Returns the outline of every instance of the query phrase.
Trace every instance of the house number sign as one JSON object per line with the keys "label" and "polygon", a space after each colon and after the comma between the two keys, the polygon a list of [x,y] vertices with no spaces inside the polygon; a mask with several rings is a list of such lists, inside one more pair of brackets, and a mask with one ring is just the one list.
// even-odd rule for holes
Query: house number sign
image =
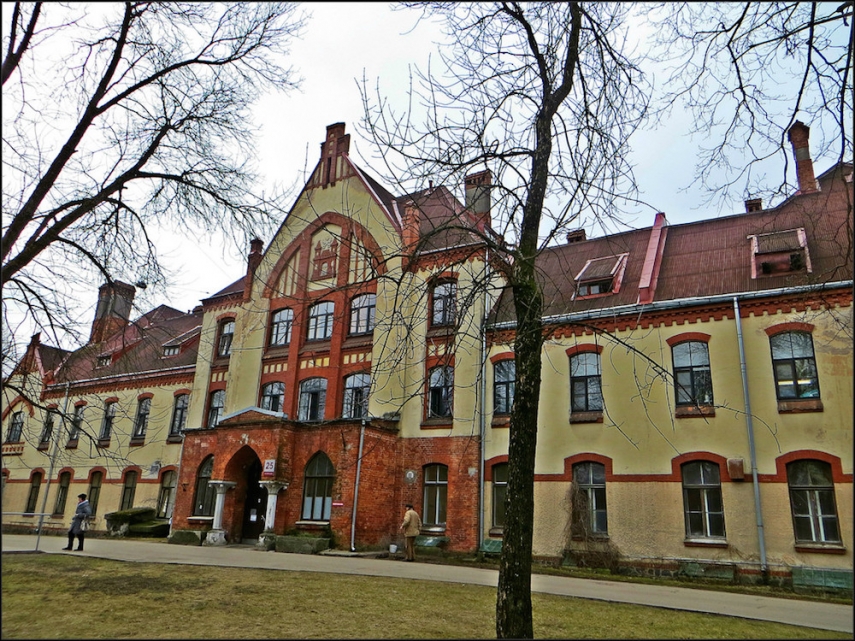
{"label": "house number sign", "polygon": [[274,476],[275,472],[275,459],[268,459],[264,461],[263,476],[270,477]]}

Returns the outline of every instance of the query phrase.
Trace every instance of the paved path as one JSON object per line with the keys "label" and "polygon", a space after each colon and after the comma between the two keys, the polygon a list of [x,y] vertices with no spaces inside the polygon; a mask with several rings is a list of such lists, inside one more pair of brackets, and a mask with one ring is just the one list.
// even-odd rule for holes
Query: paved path
{"label": "paved path", "polygon": [[[450,582],[496,587],[499,573],[495,570],[422,563],[411,563],[343,554],[307,555],[258,551],[249,546],[212,547],[172,545],[160,541],[152,542],[138,540],[88,539],[85,552],[61,552],[67,541],[65,537],[42,536],[37,545],[41,552],[83,555],[125,561],[255,568],[365,575]],[[541,575],[534,574],[532,578],[532,591],[560,595],[732,616],[783,623],[833,631],[853,633],[853,610],[851,606],[826,603],[635,583]],[[2,552],[23,552],[36,550],[36,535],[4,535],[2,539]]]}

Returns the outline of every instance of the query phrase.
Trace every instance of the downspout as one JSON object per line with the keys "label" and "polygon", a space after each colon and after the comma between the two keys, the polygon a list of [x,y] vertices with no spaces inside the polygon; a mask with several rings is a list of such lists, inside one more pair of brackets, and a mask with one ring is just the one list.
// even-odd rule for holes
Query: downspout
{"label": "downspout", "polygon": [[490,272],[489,257],[487,257],[485,273],[484,294],[484,305],[481,329],[481,383],[479,415],[479,433],[480,437],[479,458],[479,485],[477,550],[480,551],[484,538],[484,511],[485,450],[486,446],[485,442],[486,428],[485,412],[486,384],[487,361],[486,329],[488,317],[489,299],[488,289],[490,278]]}
{"label": "downspout", "polygon": [[366,424],[366,418],[363,416],[361,424],[356,473],[352,514],[351,533],[350,548],[351,552],[355,552],[355,535],[358,497],[361,469],[361,464],[363,452],[364,435]]}
{"label": "downspout", "polygon": [[53,445],[53,450],[51,455],[48,476],[39,516],[39,520],[37,530],[37,538],[35,546],[35,551],[39,551],[39,546],[42,530],[44,517],[49,491],[49,489],[55,466],[55,462],[58,454],[59,443],[61,435],[64,431],[65,421],[69,397],[70,382],[66,382],[66,387],[60,424],[57,428]]}
{"label": "downspout", "polygon": [[748,436],[750,461],[752,476],[755,505],[756,526],[758,535],[762,577],[763,583],[768,583],[768,568],[766,554],[764,528],[762,514],[755,446],[752,415],[750,403],[746,362],[739,306],[737,297],[733,297],[733,302],[739,350],[740,365],[745,405],[746,424]]}

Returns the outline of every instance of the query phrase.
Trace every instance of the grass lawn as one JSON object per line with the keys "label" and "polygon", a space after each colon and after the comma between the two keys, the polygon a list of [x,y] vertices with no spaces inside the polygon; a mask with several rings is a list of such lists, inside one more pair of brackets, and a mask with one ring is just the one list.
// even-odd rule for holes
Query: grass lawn
{"label": "grass lawn", "polygon": [[[455,639],[495,638],[495,592],[493,588],[401,579],[283,571],[134,563],[61,555],[36,554],[2,555],[2,639],[167,639],[318,638],[323,639],[402,638]],[[533,594],[534,631],[537,638],[676,639],[743,639],[852,638],[847,634],[727,617],[538,594]]]}

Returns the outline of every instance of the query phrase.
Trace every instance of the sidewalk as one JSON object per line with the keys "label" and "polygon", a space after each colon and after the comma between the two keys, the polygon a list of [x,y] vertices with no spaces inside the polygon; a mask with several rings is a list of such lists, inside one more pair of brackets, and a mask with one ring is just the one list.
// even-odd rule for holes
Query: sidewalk
{"label": "sidewalk", "polygon": [[[164,542],[110,539],[87,539],[85,552],[61,552],[66,542],[65,537],[42,536],[39,542],[39,552],[73,554],[123,561],[237,567],[348,574],[429,580],[496,587],[499,573],[494,570],[433,564],[405,563],[393,560],[342,555],[304,555],[260,551],[247,546],[212,547],[171,545]],[[567,596],[741,617],[853,634],[853,611],[852,606],[683,588],[533,574],[531,591]],[[2,552],[23,552],[36,550],[36,535],[4,535],[2,539]]]}

